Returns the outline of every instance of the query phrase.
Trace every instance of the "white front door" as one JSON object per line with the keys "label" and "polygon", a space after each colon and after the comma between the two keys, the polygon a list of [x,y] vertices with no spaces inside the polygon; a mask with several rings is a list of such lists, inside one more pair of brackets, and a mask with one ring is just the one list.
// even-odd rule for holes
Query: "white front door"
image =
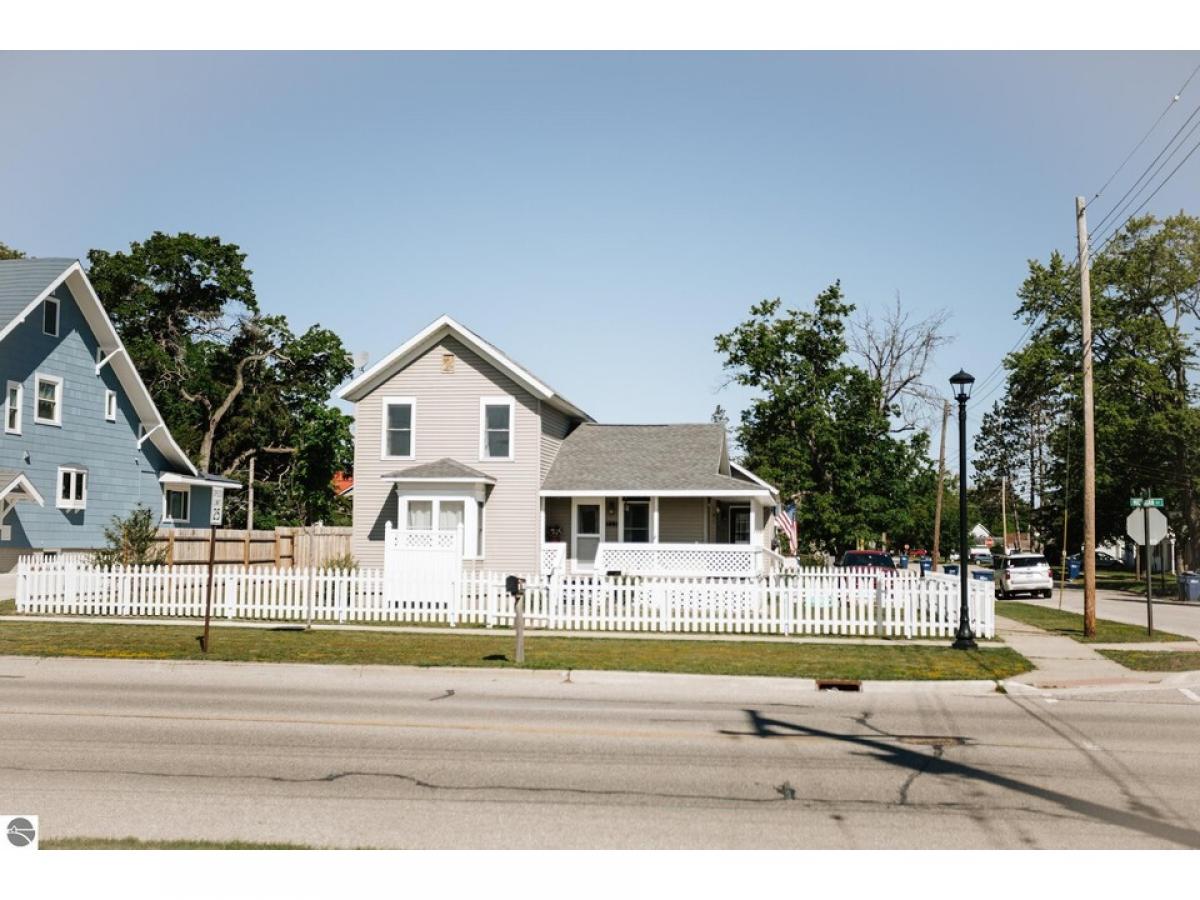
{"label": "white front door", "polygon": [[593,571],[598,547],[601,541],[603,522],[601,502],[577,501],[574,507],[574,525],[572,535],[574,566],[577,571]]}

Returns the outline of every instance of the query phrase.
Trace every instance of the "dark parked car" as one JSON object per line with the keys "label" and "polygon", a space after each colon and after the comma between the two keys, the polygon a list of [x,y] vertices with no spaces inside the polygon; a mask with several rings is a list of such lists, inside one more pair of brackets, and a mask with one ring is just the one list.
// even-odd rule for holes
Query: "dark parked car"
{"label": "dark parked car", "polygon": [[[1123,570],[1126,568],[1123,561],[1104,551],[1097,550],[1095,554],[1095,564],[1097,570]],[[1079,562],[1082,566],[1082,553],[1076,553],[1069,557],[1068,560]]]}
{"label": "dark parked car", "polygon": [[890,555],[882,551],[846,551],[838,566],[844,568],[871,568],[885,570],[895,572],[895,565]]}

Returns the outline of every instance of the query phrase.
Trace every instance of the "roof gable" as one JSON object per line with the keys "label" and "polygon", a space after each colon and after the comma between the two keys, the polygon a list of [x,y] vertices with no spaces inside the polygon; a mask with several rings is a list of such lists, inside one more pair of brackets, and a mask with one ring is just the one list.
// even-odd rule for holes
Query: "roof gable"
{"label": "roof gable", "polygon": [[454,336],[504,373],[522,385],[538,398],[573,416],[588,422],[592,421],[591,417],[559,394],[492,344],[463,326],[448,315],[443,315],[351,382],[339,392],[339,397],[353,402],[360,400],[379,387],[388,379],[448,336]]}
{"label": "roof gable", "polygon": [[43,300],[64,283],[101,349],[103,363],[97,363],[96,373],[106,364],[111,367],[141,421],[147,427],[147,438],[169,463],[195,476],[197,470],[173,438],[79,261],[63,258],[0,260],[0,342],[4,339],[33,312]]}

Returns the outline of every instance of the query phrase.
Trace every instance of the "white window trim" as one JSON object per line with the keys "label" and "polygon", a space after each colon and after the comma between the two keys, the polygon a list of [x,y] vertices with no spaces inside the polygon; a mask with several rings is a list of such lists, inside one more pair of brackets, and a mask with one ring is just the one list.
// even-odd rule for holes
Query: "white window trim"
{"label": "white window trim", "polygon": [[[515,459],[515,441],[516,423],[515,400],[512,396],[506,396],[480,397],[479,451],[479,461],[483,462],[500,461],[511,461]],[[509,407],[509,444],[507,456],[486,456],[486,436],[487,432],[486,411],[488,406],[505,406]]]}
{"label": "white window trim", "polygon": [[[163,491],[163,503],[162,520],[164,523],[183,524],[190,522],[191,502],[190,495],[192,486],[188,485],[179,486],[175,485],[166,485]],[[187,494],[185,516],[182,518],[172,518],[170,515],[170,507],[168,494],[171,492],[178,492]]]}
{"label": "white window trim", "polygon": [[431,523],[436,531],[440,515],[440,503],[445,502],[463,502],[463,558],[469,560],[480,560],[484,558],[484,548],[475,546],[478,538],[486,539],[486,521],[481,534],[479,527],[479,516],[484,514],[486,506],[473,491],[462,493],[422,493],[402,494],[398,499],[398,516],[401,530],[408,530],[408,509],[410,502],[431,502]]}
{"label": "white window trim", "polygon": [[[417,446],[417,402],[415,397],[387,396],[381,398],[381,437],[380,460],[412,460],[416,458]],[[393,405],[407,405],[411,406],[410,425],[410,453],[406,455],[388,455],[388,408]]]}
{"label": "white window trim", "polygon": [[617,498],[618,508],[618,542],[623,543],[642,543],[627,541],[625,535],[625,503],[645,504],[647,508],[647,539],[645,543],[649,544],[655,542],[654,523],[654,498],[642,497],[625,498]]}
{"label": "white window trim", "polygon": [[54,332],[45,331],[45,309],[43,309],[42,324],[43,334],[54,337],[58,337],[61,330],[61,302],[58,298],[48,297],[43,302],[44,305],[53,304],[54,312]]}
{"label": "white window trim", "polygon": [[584,537],[598,537],[600,545],[605,542],[606,528],[606,502],[604,498],[597,497],[595,498],[573,498],[571,508],[571,559],[570,564],[573,572],[592,572],[595,567],[595,560],[590,567],[580,566],[577,545],[580,534],[578,526],[578,507],[585,505],[595,505],[598,509],[598,535],[589,534]]}
{"label": "white window trim", "polygon": [[[61,377],[35,373],[34,384],[34,401],[33,410],[35,423],[60,427],[62,426],[64,392],[63,387],[63,381]],[[40,386],[42,382],[50,383],[55,385],[55,419],[45,419],[39,415]]]}
{"label": "white window trim", "polygon": [[[22,434],[23,402],[23,383],[14,381],[8,381],[5,390],[4,415],[4,433],[18,435]],[[9,413],[10,409],[9,398],[14,387],[16,391],[16,423],[14,427],[9,427]]]}
{"label": "white window trim", "polygon": [[115,390],[106,390],[105,397],[105,407],[104,412],[106,421],[113,422],[117,421],[117,395]]}
{"label": "white window trim", "polygon": [[[56,502],[56,508],[75,511],[86,510],[88,494],[88,470],[77,466],[60,466],[57,470],[56,488],[55,492]],[[64,473],[73,473],[76,477],[73,481],[73,487],[78,476],[82,476],[82,495],[80,499],[63,499],[62,494],[62,481]]]}

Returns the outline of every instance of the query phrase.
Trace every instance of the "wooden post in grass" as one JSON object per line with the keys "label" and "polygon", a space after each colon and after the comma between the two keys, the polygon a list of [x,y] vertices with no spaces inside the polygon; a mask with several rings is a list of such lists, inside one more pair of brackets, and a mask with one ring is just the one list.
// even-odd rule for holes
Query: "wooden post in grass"
{"label": "wooden post in grass", "polygon": [[524,579],[509,574],[506,578],[506,591],[513,597],[514,611],[514,624],[516,635],[515,661],[518,665],[522,665],[525,659],[524,648],[524,612],[523,607]]}

